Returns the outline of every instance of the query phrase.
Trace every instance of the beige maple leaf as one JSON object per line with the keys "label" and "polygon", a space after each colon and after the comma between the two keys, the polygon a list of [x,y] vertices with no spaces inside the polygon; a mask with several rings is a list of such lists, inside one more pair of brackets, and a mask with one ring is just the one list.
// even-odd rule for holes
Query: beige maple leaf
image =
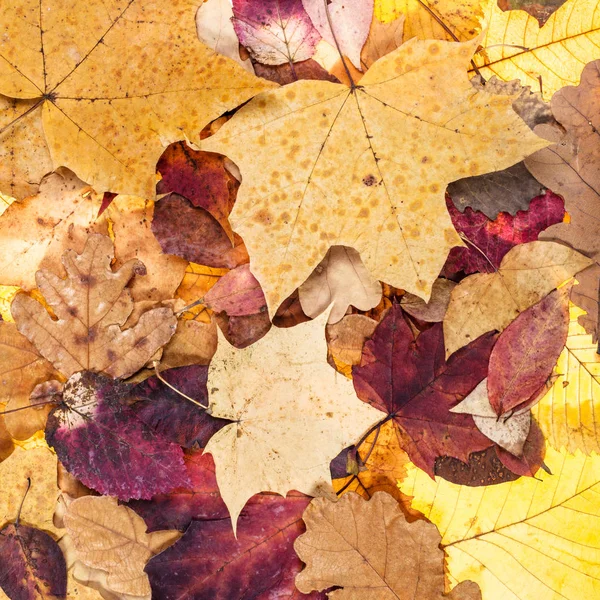
{"label": "beige maple leaf", "polygon": [[[206,123],[273,84],[253,76],[232,60],[219,55],[198,40],[195,23],[197,4],[184,0],[173,0],[167,3],[149,3],[142,0],[90,0],[84,3],[66,4],[61,0],[45,0],[42,10],[36,0],[16,0],[3,8],[0,42],[0,95],[16,100],[13,120],[0,119],[0,156],[14,155],[18,157],[1,170],[0,188],[7,192],[18,189],[32,174],[34,180],[44,172],[19,158],[19,154],[35,152],[44,160],[43,168],[65,166],[71,169],[100,192],[108,190],[151,197],[155,184],[154,167],[165,146],[183,138],[194,140]],[[19,127],[26,117],[28,124],[26,129]]]}
{"label": "beige maple leaf", "polygon": [[113,255],[113,245],[108,237],[96,234],[90,236],[81,256],[70,250],[63,255],[63,263],[68,279],[62,279],[48,270],[37,271],[36,280],[40,291],[58,318],[53,320],[47,310],[37,301],[25,294],[19,294],[12,303],[11,310],[19,331],[66,377],[83,370],[103,371],[114,378],[124,378],[139,370],[172,336],[176,328],[176,320],[170,308],[156,308],[143,313],[135,326],[125,330],[120,330],[134,308],[131,293],[125,287],[135,274],[143,274],[145,269],[142,262],[131,260],[114,273],[110,266]]}
{"label": "beige maple leaf", "polygon": [[326,362],[327,351],[324,330],[328,315],[324,313],[318,319],[287,329],[272,328],[266,336],[246,349],[238,350],[229,345],[221,334],[216,354],[210,363],[208,377],[209,403],[212,416],[235,421],[215,434],[208,443],[204,451],[212,454],[215,460],[217,481],[221,495],[230,512],[234,531],[239,513],[251,496],[262,491],[272,491],[284,495],[292,489],[311,495],[333,494],[328,464],[342,449],[357,441],[366,430],[385,415],[356,398],[352,382],[336,373]]}
{"label": "beige maple leaf", "polygon": [[397,598],[428,600],[447,598],[451,600],[476,600],[481,598],[479,587],[472,582],[465,582],[456,587],[448,596],[444,596],[444,556],[439,544],[441,537],[434,525],[423,520],[408,522],[395,498],[384,492],[376,492],[368,502],[355,493],[344,494],[336,503],[321,497],[313,500],[303,514],[307,532],[297,538],[293,546],[306,567],[296,578],[296,587],[304,593],[336,586],[341,588],[329,593],[327,597],[342,600],[390,600]]}
{"label": "beige maple leaf", "polygon": [[467,78],[467,67],[478,42],[455,43],[412,40],[376,62],[355,88],[323,81],[302,81],[259,95],[243,107],[216,134],[202,142],[202,148],[228,155],[240,168],[243,179],[231,217],[232,227],[243,237],[252,260],[252,270],[264,290],[270,313],[310,274],[333,244],[356,248],[374,278],[427,298],[451,247],[462,244],[445,207],[444,192],[448,181],[505,168],[545,145],[511,109],[513,98],[475,90]]}

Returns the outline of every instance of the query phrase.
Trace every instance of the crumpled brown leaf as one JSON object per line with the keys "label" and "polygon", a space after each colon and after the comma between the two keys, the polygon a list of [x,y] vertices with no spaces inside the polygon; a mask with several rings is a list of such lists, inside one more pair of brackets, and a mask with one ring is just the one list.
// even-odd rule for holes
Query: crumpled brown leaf
{"label": "crumpled brown leaf", "polygon": [[66,378],[81,370],[102,371],[115,378],[124,378],[139,370],[172,336],[176,328],[176,320],[170,308],[156,308],[143,313],[135,326],[122,331],[120,327],[127,319],[133,309],[131,292],[124,288],[134,275],[144,273],[145,267],[137,260],[131,260],[114,273],[110,266],[113,255],[112,241],[104,235],[90,235],[81,256],[70,250],[63,255],[63,264],[67,272],[67,279],[62,279],[50,271],[40,270],[36,276],[38,287],[58,318],[55,322],[41,304],[25,294],[19,294],[12,303],[12,313],[19,330]]}

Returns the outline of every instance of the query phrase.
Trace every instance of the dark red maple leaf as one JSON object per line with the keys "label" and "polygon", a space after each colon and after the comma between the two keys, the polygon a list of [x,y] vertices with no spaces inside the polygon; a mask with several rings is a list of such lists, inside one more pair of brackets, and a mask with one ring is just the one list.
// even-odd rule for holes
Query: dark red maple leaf
{"label": "dark red maple leaf", "polygon": [[451,250],[441,275],[450,278],[461,272],[468,274],[478,272],[485,273],[492,272],[499,267],[502,259],[509,250],[516,245],[537,240],[540,232],[554,224],[562,222],[565,214],[563,199],[549,190],[544,195],[533,198],[527,211],[518,211],[515,216],[502,212],[492,221],[486,215],[469,207],[462,214],[456,207],[448,195],[445,199],[455,229],[466,238],[466,247],[456,247]]}
{"label": "dark red maple leaf", "polygon": [[[213,434],[230,422],[226,420],[214,418],[205,411],[187,400],[153,376],[134,387],[131,391],[131,395],[136,401],[131,407],[138,418],[158,433],[165,439],[185,448],[204,447]],[[208,405],[208,392],[206,387],[208,366],[192,365],[184,367],[171,369],[161,372],[161,376],[175,388],[204,405]]]}
{"label": "dark red maple leaf", "polygon": [[228,512],[218,492],[212,456],[196,452],[186,456],[186,466],[192,484],[189,489],[180,489],[156,497],[149,501],[135,501],[128,504],[144,518],[150,530],[176,528],[185,532],[184,536],[175,544],[149,561],[146,568],[152,588],[153,596],[161,599],[192,598],[196,600],[267,599],[274,598],[324,600],[325,594],[314,593],[306,596],[296,590],[294,581],[302,566],[293,549],[294,540],[305,531],[302,515],[311,498],[293,491],[285,497],[275,494],[257,494],[249,501],[238,519],[237,539],[234,535]]}
{"label": "dark red maple leaf", "polygon": [[449,410],[467,396],[487,375],[489,357],[497,337],[494,333],[487,333],[455,353],[446,362],[442,326],[438,322],[415,338],[399,304],[393,304],[377,328],[373,336],[364,346],[361,364],[353,368],[353,380],[358,397],[386,413],[399,428],[401,444],[414,463],[433,477],[435,461],[439,456],[452,456],[466,462],[471,453],[487,448],[494,444],[478,430],[471,415],[450,413]]}
{"label": "dark red maple leaf", "polygon": [[126,405],[131,386],[97,373],[84,371],[75,374],[66,383],[63,390],[63,402],[49,414],[45,432],[47,442],[55,450],[60,461],[67,470],[87,486],[103,494],[114,496],[122,500],[134,498],[149,498],[158,493],[166,492],[176,487],[188,485],[189,481],[185,470],[182,451],[179,446],[170,442],[138,418],[134,411]]}
{"label": "dark red maple leaf", "polygon": [[61,549],[51,536],[41,530],[17,523],[4,525],[0,532],[0,586],[9,598],[21,600],[32,600],[40,598],[48,598],[59,599],[66,598],[67,588],[67,568]]}

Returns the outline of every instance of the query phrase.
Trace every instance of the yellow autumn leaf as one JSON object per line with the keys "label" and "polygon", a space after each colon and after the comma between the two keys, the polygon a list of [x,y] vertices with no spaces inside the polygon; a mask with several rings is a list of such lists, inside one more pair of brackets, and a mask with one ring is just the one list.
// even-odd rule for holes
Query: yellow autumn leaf
{"label": "yellow autumn leaf", "polygon": [[534,478],[524,477],[512,482],[486,487],[469,487],[457,485],[439,478],[434,481],[424,472],[412,465],[408,470],[408,476],[398,485],[402,492],[413,497],[412,507],[420,511],[437,526],[442,536],[441,547],[446,551],[448,572],[453,584],[466,580],[476,581],[481,587],[483,600],[580,600],[600,597],[600,455],[587,457],[578,451],[573,455],[548,448],[545,459],[552,475],[541,469]]}
{"label": "yellow autumn leaf", "polygon": [[475,55],[475,62],[483,76],[488,79],[494,74],[506,81],[520,78],[522,85],[529,85],[535,91],[542,89],[544,99],[548,101],[557,90],[568,85],[577,85],[584,66],[599,56],[600,36],[600,13],[597,0],[568,0],[555,12],[541,28],[536,18],[523,11],[517,10],[503,11],[498,7],[497,0],[487,0],[484,7],[486,30],[482,41],[483,51]]}
{"label": "yellow autumn leaf", "polygon": [[[187,305],[191,304],[198,300],[203,298],[206,294],[229,269],[223,268],[215,268],[193,263],[188,263],[182,280],[176,292],[176,297],[184,300]],[[200,304],[181,314],[183,319],[193,319],[201,322],[210,323],[212,311],[205,304]]]}
{"label": "yellow autumn leaf", "polygon": [[384,23],[388,23],[404,15],[405,19],[403,36],[405,41],[415,37],[419,39],[437,39],[451,41],[466,41],[473,38],[481,29],[481,21],[483,17],[480,0],[416,0],[375,0],[374,7],[374,14],[376,19]]}
{"label": "yellow autumn leaf", "polygon": [[558,360],[555,371],[558,376],[551,388],[538,404],[533,407],[532,414],[537,420],[548,443],[557,450],[564,449],[571,453],[578,449],[587,454],[594,452],[600,453],[600,356],[597,352],[597,344],[578,322],[578,317],[586,313],[578,307],[571,305],[569,331],[565,346]]}
{"label": "yellow autumn leaf", "polygon": [[281,302],[308,277],[333,244],[355,248],[374,278],[427,298],[451,247],[463,244],[451,223],[445,204],[445,185],[458,177],[479,174],[510,166],[547,142],[536,136],[512,110],[512,98],[475,90],[467,78],[467,69],[477,42],[454,43],[412,40],[374,63],[355,89],[325,81],[302,81],[259,95],[239,110],[216,134],[202,141],[202,149],[227,155],[239,166],[243,179],[230,220],[234,229],[243,237],[252,259],[252,271],[263,288],[271,316]]}
{"label": "yellow autumn leaf", "polygon": [[[159,3],[140,0],[90,0],[84,3],[66,3],[62,0],[44,0],[43,11],[38,0],[15,0],[2,7],[0,46],[0,94],[13,104],[7,107],[13,115],[0,117],[0,163],[6,158],[11,166],[0,169],[0,188],[6,193],[25,189],[23,183],[61,165],[69,167],[99,192],[108,190],[151,198],[154,192],[155,178],[154,167],[164,148],[170,143],[184,138],[194,140],[208,122],[273,84],[252,75],[234,61],[219,55],[199,41],[194,18],[199,3],[180,0]],[[44,169],[41,173],[21,158],[22,154],[37,155]],[[27,127],[21,127],[23,119],[27,119]]]}

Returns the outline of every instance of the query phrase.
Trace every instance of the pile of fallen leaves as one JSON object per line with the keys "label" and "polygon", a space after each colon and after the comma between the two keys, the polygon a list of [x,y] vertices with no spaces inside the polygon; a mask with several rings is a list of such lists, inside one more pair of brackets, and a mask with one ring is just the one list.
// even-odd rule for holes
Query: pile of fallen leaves
{"label": "pile of fallen leaves", "polygon": [[600,190],[600,4],[595,0],[517,6],[492,0],[229,0],[146,2],[141,0],[11,0],[2,9],[0,29],[0,596],[13,599],[200,600],[334,599],[575,600],[600,598],[600,358],[599,350]]}

